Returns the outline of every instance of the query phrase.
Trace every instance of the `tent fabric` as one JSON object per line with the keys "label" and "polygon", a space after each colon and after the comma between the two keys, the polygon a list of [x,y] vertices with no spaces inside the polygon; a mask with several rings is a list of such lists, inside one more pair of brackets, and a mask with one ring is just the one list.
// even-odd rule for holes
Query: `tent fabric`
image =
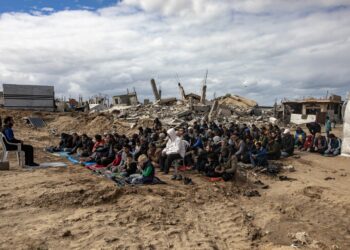
{"label": "tent fabric", "polygon": [[342,156],[345,156],[350,157],[350,106],[348,101],[344,114],[344,118],[343,131],[342,152]]}

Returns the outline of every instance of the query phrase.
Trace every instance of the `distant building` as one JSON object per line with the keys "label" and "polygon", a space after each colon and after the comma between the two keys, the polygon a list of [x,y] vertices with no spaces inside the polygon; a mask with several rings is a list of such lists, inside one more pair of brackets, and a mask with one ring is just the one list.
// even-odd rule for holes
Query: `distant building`
{"label": "distant building", "polygon": [[113,105],[135,105],[139,104],[136,91],[122,95],[119,95],[113,96]]}
{"label": "distant building", "polygon": [[10,109],[28,109],[33,110],[54,111],[55,107],[54,88],[53,86],[31,85],[3,84],[3,104],[5,108]]}
{"label": "distant building", "polygon": [[[332,95],[328,98],[307,98],[299,100],[284,100],[282,103],[282,115],[285,120],[299,124],[306,123],[312,121],[316,121],[323,124],[325,121],[327,116],[337,121],[342,121],[342,108],[343,102],[340,96]],[[302,121],[305,120],[305,122]]]}

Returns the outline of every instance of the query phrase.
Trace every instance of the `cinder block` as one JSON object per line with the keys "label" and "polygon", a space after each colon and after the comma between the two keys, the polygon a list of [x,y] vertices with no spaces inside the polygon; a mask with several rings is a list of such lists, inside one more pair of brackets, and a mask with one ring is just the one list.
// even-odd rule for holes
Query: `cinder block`
{"label": "cinder block", "polygon": [[9,170],[10,166],[9,162],[0,162],[0,171],[4,171]]}

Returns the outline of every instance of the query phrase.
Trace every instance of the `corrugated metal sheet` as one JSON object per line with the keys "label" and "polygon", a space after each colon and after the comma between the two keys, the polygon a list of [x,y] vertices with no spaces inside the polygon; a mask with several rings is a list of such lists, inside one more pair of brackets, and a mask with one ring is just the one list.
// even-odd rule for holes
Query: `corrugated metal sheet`
{"label": "corrugated metal sheet", "polygon": [[46,126],[46,125],[42,118],[36,117],[28,117],[27,119],[30,124],[35,128],[41,128]]}
{"label": "corrugated metal sheet", "polygon": [[54,86],[28,85],[3,84],[4,100],[4,107],[11,109],[28,109],[45,110],[54,111]]}

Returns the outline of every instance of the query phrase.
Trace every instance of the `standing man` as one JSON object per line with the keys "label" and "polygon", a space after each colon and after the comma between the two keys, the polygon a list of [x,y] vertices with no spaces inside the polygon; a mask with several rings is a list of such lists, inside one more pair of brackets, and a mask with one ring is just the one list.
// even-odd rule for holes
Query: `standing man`
{"label": "standing man", "polygon": [[332,129],[331,122],[329,116],[326,117],[325,128],[327,137],[327,141],[329,138],[329,134]]}
{"label": "standing man", "polygon": [[[34,160],[34,151],[32,146],[30,145],[23,144],[23,141],[19,140],[14,137],[14,134],[12,128],[14,124],[14,121],[12,117],[9,116],[4,119],[4,125],[2,131],[2,132],[5,136],[8,142],[13,143],[22,143],[21,148],[25,153],[25,165],[31,167],[35,166],[39,166],[39,164],[35,163]],[[6,149],[10,151],[15,150],[18,148],[14,145],[10,145],[5,142],[6,148]]]}

